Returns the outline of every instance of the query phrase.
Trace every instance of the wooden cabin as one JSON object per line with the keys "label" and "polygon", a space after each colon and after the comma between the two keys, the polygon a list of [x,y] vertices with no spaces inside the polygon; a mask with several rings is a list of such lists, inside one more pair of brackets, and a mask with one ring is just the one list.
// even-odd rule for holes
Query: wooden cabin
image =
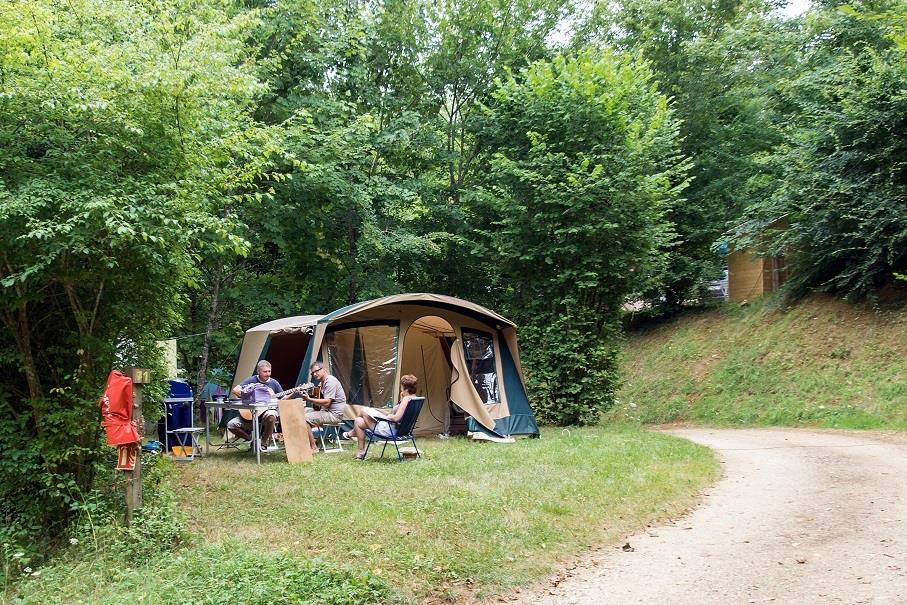
{"label": "wooden cabin", "polygon": [[[788,272],[785,256],[766,256],[758,254],[755,250],[731,250],[727,256],[728,270],[728,299],[734,301],[742,301],[757,298],[774,292],[787,280]],[[790,226],[786,216],[775,219],[762,228],[763,235],[770,230],[786,230]]]}
{"label": "wooden cabin", "polygon": [[739,251],[734,250],[728,254],[728,298],[733,301],[740,301],[753,299],[774,292],[786,281],[788,275],[785,257],[781,256],[766,257],[755,254],[747,250]]}

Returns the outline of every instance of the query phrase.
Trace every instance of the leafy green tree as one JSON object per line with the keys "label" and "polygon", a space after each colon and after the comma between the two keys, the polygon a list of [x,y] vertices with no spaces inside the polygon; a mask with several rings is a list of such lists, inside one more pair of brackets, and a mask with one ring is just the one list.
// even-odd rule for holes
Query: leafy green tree
{"label": "leafy green tree", "polygon": [[245,38],[255,25],[255,15],[226,1],[29,0],[5,2],[0,23],[0,319],[6,328],[0,337],[0,363],[3,367],[0,426],[4,463],[0,465],[0,524],[11,533],[31,527],[34,541],[60,536],[59,525],[78,510],[91,484],[101,436],[97,403],[110,367],[137,364],[156,367],[159,354],[154,343],[181,322],[181,287],[196,280],[195,254],[202,242],[235,252],[246,246],[232,221],[213,210],[245,196],[274,146],[267,131],[254,123],[250,115],[262,86],[251,71]]}
{"label": "leafy green tree", "polygon": [[702,3],[687,1],[622,0],[616,3],[598,3],[589,21],[580,30],[574,43],[611,43],[631,52],[640,52],[650,63],[662,93],[670,97],[681,124],[682,151],[691,161],[690,184],[669,214],[677,235],[658,288],[638,293],[656,314],[677,312],[686,301],[700,299],[707,281],[718,277],[725,259],[713,251],[713,243],[722,235],[730,221],[734,225],[743,208],[752,201],[747,183],[761,168],[753,158],[779,141],[773,120],[777,117],[771,102],[772,85],[779,69],[792,61],[793,49],[777,42],[794,25],[768,15],[773,3],[756,0],[724,0]]}
{"label": "leafy green tree", "polygon": [[[276,187],[276,195],[261,217],[249,217],[254,229],[250,282],[257,284],[245,299],[257,307],[290,312],[324,311],[359,299],[406,290],[440,290],[469,296],[469,288],[481,293],[481,279],[475,279],[477,260],[471,220],[476,217],[467,200],[461,203],[460,192],[475,169],[479,150],[472,127],[493,86],[494,78],[548,53],[545,39],[566,9],[563,0],[536,0],[520,3],[478,2],[469,6],[418,2],[313,3],[296,1],[267,4],[263,26],[256,35],[271,90],[258,111],[259,118],[285,129],[288,146],[300,163],[291,181]],[[241,312],[241,322],[261,320],[249,309]],[[247,306],[241,301],[232,301],[234,310]]]}
{"label": "leafy green tree", "polygon": [[[903,14],[904,2],[895,3],[901,10],[879,13],[873,8],[821,9],[812,14],[799,45],[806,51],[798,67],[779,86],[779,93],[789,108],[788,120],[781,127],[783,142],[762,158],[767,170],[778,178],[762,184],[763,199],[751,205],[735,235],[738,246],[756,246],[771,254],[786,254],[791,270],[790,291],[798,293],[817,288],[861,298],[894,281],[895,274],[907,268],[907,181],[904,169],[907,153],[903,133],[907,127],[907,57],[891,36]],[[763,231],[764,224],[783,216],[791,227],[781,232]]]}
{"label": "leafy green tree", "polygon": [[[424,202],[434,131],[425,125],[424,86],[419,68],[427,23],[411,3],[289,2],[261,2],[262,19],[249,43],[259,52],[258,70],[269,85],[254,114],[279,132],[290,157],[276,158],[274,174],[259,183],[263,196],[259,206],[235,206],[230,208],[250,245],[248,257],[214,255],[202,274],[204,287],[185,290],[192,304],[178,345],[185,364],[201,382],[209,367],[232,367],[242,330],[278,315],[324,312],[357,299],[412,288],[400,284],[418,283],[437,251],[431,240],[412,226],[426,211]],[[202,332],[209,347],[199,348]],[[223,261],[224,271],[212,271]]]}
{"label": "leafy green tree", "polygon": [[616,357],[621,326],[619,314],[628,294],[661,268],[665,249],[674,237],[663,214],[675,201],[683,184],[686,167],[679,154],[678,125],[664,96],[658,93],[646,64],[606,50],[534,63],[516,78],[503,82],[494,96],[486,144],[497,151],[488,162],[484,193],[497,208],[499,219],[488,234],[500,272],[497,294],[503,306],[522,324],[521,337],[531,391],[539,396],[534,409],[542,420],[566,424],[595,422],[600,412],[611,406],[617,378]]}
{"label": "leafy green tree", "polygon": [[298,161],[291,181],[277,186],[275,196],[259,216],[248,216],[254,247],[248,282],[254,283],[253,304],[273,310],[285,308],[293,298],[291,312],[331,309],[371,293],[395,288],[381,267],[395,265],[399,241],[409,239],[419,251],[427,248],[406,227],[412,216],[420,214],[422,180],[426,156],[421,147],[426,132],[419,118],[419,102],[426,97],[415,74],[425,24],[407,3],[367,4],[284,2],[267,7],[262,26],[256,35],[264,50],[262,65],[272,89],[257,112],[263,120],[282,127],[288,148]]}

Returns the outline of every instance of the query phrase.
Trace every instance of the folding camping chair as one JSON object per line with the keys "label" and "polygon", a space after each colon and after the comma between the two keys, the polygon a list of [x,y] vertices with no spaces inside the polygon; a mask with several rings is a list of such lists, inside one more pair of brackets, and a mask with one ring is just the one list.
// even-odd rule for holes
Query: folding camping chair
{"label": "folding camping chair", "polygon": [[379,457],[383,457],[387,444],[393,443],[397,452],[398,460],[402,461],[404,457],[400,450],[399,443],[411,442],[416,452],[416,457],[420,457],[421,453],[416,445],[413,433],[415,425],[425,401],[425,397],[414,397],[409,400],[402,418],[397,422],[386,420],[379,420],[376,428],[382,423],[386,423],[390,426],[393,437],[388,437],[377,434],[367,428],[365,432],[367,441],[365,454],[363,458],[367,457],[370,445],[374,442],[385,442]]}
{"label": "folding camping chair", "polygon": [[320,444],[320,450],[325,453],[342,452],[343,448],[341,440],[341,436],[340,420],[335,423],[312,426],[313,435]]}
{"label": "folding camping chair", "polygon": [[178,379],[168,379],[169,389],[168,396],[164,399],[165,405],[165,414],[159,422],[159,435],[165,445],[165,451],[171,452],[174,460],[187,461],[193,461],[196,455],[201,455],[201,449],[198,442],[198,437],[205,429],[194,427],[194,400],[191,388],[188,383]]}

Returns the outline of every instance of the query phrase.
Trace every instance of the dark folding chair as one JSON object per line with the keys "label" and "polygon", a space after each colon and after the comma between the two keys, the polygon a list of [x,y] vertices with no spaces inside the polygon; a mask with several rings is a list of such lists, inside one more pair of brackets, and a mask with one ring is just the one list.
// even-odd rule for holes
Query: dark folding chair
{"label": "dark folding chair", "polygon": [[363,458],[367,457],[370,445],[374,442],[385,442],[379,457],[383,457],[387,444],[393,443],[397,452],[399,462],[405,459],[398,446],[402,443],[411,442],[417,457],[421,456],[413,435],[415,425],[425,401],[425,397],[414,397],[409,400],[402,418],[397,422],[386,420],[379,420],[376,429],[384,422],[391,428],[390,432],[393,436],[389,437],[374,433],[372,430],[366,429],[365,433],[367,441],[365,454]]}

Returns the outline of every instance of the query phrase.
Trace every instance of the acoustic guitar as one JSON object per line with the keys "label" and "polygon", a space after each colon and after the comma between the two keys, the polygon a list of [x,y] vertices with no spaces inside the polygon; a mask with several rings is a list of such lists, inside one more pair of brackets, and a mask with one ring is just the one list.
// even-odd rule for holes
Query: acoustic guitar
{"label": "acoustic guitar", "polygon": [[[274,394],[273,398],[278,399],[287,395],[300,392],[308,392],[315,388],[313,383],[304,383],[290,389],[279,392]],[[252,420],[253,410],[247,409],[240,409],[239,412],[240,416],[243,420],[250,421]],[[262,410],[259,414],[260,415],[266,410]]]}

